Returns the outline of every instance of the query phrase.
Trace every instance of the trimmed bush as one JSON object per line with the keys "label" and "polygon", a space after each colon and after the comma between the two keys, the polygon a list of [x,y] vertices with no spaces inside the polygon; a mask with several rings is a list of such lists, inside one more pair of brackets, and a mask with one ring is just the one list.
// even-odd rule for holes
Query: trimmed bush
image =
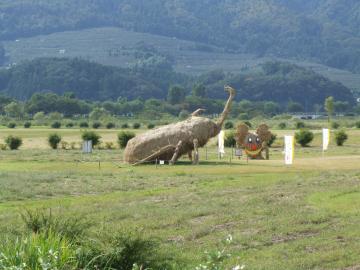
{"label": "trimmed bush", "polygon": [[30,123],[32,122],[25,122],[24,124],[24,128],[30,128],[32,124]]}
{"label": "trimmed bush", "polygon": [[303,147],[308,146],[309,143],[314,139],[314,135],[311,131],[303,129],[298,132],[295,133],[295,138],[297,143],[301,145]]}
{"label": "trimmed bush", "polygon": [[134,123],[133,125],[133,129],[139,129],[141,126],[141,124],[139,123]]}
{"label": "trimmed bush", "polygon": [[86,122],[81,122],[79,125],[80,128],[88,128],[89,126],[90,125]]}
{"label": "trimmed bush", "polygon": [[333,129],[338,129],[340,126],[341,125],[337,122],[333,122],[332,121],[331,126]]}
{"label": "trimmed bush", "polygon": [[61,124],[62,126],[61,122],[57,121],[56,121],[52,123],[51,126],[52,128],[57,129],[61,128]]}
{"label": "trimmed bush", "polygon": [[101,127],[103,125],[99,122],[94,122],[92,126],[94,129],[97,129]]}
{"label": "trimmed bush", "polygon": [[74,123],[72,122],[70,122],[66,124],[67,129],[68,128],[70,128],[74,127]]}
{"label": "trimmed bush", "polygon": [[112,129],[115,128],[115,124],[111,122],[110,122],[106,124],[106,128],[108,129]]}
{"label": "trimmed bush", "polygon": [[62,139],[63,138],[59,135],[55,133],[54,134],[50,134],[48,138],[48,142],[51,148],[54,149],[58,149],[58,145],[59,145]]}
{"label": "trimmed bush", "polygon": [[155,124],[149,123],[147,126],[148,129],[152,129],[155,128]]}
{"label": "trimmed bush", "polygon": [[16,127],[16,123],[12,122],[11,122],[9,123],[8,123],[7,127],[12,129]]}
{"label": "trimmed bush", "polygon": [[234,126],[233,122],[229,121],[227,121],[224,126],[225,129],[233,129],[234,127]]}
{"label": "trimmed bush", "polygon": [[92,141],[92,145],[95,146],[99,144],[100,142],[101,136],[95,132],[93,131],[84,131],[82,134],[82,139],[85,141]]}
{"label": "trimmed bush", "polygon": [[343,130],[340,130],[335,133],[335,141],[338,147],[339,146],[343,146],[343,145],[348,138],[348,137],[347,133]]}
{"label": "trimmed bush", "polygon": [[120,148],[125,148],[127,145],[128,141],[135,137],[135,133],[126,131],[123,131],[118,134],[118,143]]}
{"label": "trimmed bush", "polygon": [[284,122],[280,122],[282,123],[278,123],[280,124],[278,125],[280,129],[285,129],[287,126],[288,125]]}
{"label": "trimmed bush", "polygon": [[296,129],[304,129],[305,127],[305,123],[300,121],[298,123],[297,121],[295,125]]}
{"label": "trimmed bush", "polygon": [[231,131],[232,132],[227,132],[225,135],[224,142],[224,146],[227,147],[235,147],[236,145],[235,132]]}
{"label": "trimmed bush", "polygon": [[9,149],[12,150],[17,150],[22,144],[22,139],[19,137],[14,136],[10,135],[11,136],[6,137],[5,142]]}
{"label": "trimmed bush", "polygon": [[129,127],[128,123],[125,123],[121,125],[121,128],[124,129],[128,129]]}

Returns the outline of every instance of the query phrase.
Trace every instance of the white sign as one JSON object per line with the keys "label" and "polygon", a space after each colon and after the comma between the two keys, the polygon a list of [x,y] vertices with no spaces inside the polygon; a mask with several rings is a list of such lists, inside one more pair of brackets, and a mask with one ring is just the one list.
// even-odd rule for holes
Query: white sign
{"label": "white sign", "polygon": [[164,165],[165,163],[165,161],[164,160],[160,160],[159,163],[160,165]]}
{"label": "white sign", "polygon": [[237,148],[236,150],[235,148],[235,156],[240,157],[242,156],[242,149],[241,148]]}
{"label": "white sign", "polygon": [[294,141],[294,136],[286,136],[284,137],[285,141],[285,151],[284,149],[285,155],[285,164],[288,165],[292,165],[294,160],[294,146],[295,148]]}
{"label": "white sign", "polygon": [[218,151],[221,157],[225,154],[224,140],[225,136],[225,132],[223,130],[221,131],[220,132],[218,138]]}
{"label": "white sign", "polygon": [[92,153],[92,142],[91,140],[89,141],[84,141],[83,144],[83,153]]}
{"label": "white sign", "polygon": [[328,149],[328,148],[330,140],[330,130],[328,129],[323,129],[323,151],[329,150]]}

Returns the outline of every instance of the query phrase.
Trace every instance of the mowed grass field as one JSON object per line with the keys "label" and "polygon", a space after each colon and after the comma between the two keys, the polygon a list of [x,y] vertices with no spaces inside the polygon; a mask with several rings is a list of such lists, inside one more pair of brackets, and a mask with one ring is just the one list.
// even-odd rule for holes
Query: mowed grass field
{"label": "mowed grass field", "polygon": [[[231,234],[234,238],[230,251],[234,256],[229,259],[229,266],[237,262],[245,265],[247,269],[360,269],[360,130],[348,129],[349,138],[344,147],[337,147],[332,143],[328,152],[323,155],[321,151],[321,133],[315,130],[315,139],[309,148],[296,147],[294,166],[285,166],[283,162],[282,135],[295,133],[285,130],[273,130],[279,136],[271,151],[271,161],[259,161],[231,158],[232,149],[226,149],[224,160],[217,159],[215,141],[211,141],[206,149],[200,149],[201,165],[193,166],[184,158],[175,166],[156,166],[152,164],[135,167],[122,163],[122,150],[96,150],[90,155],[82,154],[80,150],[51,150],[46,143],[47,136],[55,130],[39,128],[25,129],[0,129],[0,141],[9,134],[21,136],[25,144],[17,151],[0,151],[0,229],[3,235],[22,231],[20,213],[26,209],[51,208],[54,214],[68,216],[80,216],[92,222],[91,233],[107,231],[114,232],[123,228],[143,231],[146,235],[158,238],[161,242],[161,249],[171,253],[173,257],[196,266],[207,250],[214,250],[222,239]],[[81,131],[76,129],[62,129],[58,131],[66,142],[80,142]],[[105,142],[116,142],[117,130],[98,130]]]}

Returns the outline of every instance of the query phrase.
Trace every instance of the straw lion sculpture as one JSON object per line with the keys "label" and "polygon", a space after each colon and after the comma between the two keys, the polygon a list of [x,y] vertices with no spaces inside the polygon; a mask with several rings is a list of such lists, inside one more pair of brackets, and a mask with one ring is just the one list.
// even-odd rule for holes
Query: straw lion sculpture
{"label": "straw lion sculpture", "polygon": [[265,151],[265,157],[268,161],[269,157],[269,151],[268,144],[271,139],[272,134],[269,130],[269,128],[266,124],[262,124],[257,128],[256,133],[249,133],[249,127],[245,124],[240,124],[237,128],[236,138],[237,146],[244,148],[245,152],[249,158],[254,159],[264,159],[262,152]]}
{"label": "straw lion sculpture", "polygon": [[236,91],[231,86],[225,86],[225,90],[230,94],[224,109],[219,119],[216,123],[207,118],[198,116],[204,109],[199,109],[192,113],[191,117],[184,121],[164,126],[139,135],[129,141],[125,150],[124,155],[125,162],[135,165],[158,160],[162,160],[169,161],[169,164],[173,164],[183,155],[187,154],[194,164],[197,164],[199,160],[198,149],[199,147],[203,147],[210,139],[218,135],[221,130],[222,126],[230,111],[232,102],[235,96]]}

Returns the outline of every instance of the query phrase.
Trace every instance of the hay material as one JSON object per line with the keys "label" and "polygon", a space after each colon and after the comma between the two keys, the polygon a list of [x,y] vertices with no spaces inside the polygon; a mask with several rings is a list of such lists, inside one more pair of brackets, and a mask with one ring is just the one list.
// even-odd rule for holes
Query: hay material
{"label": "hay material", "polygon": [[[253,159],[264,159],[261,152],[265,151],[266,159],[269,159],[269,150],[267,144],[271,140],[272,134],[269,130],[269,128],[266,124],[262,124],[257,128],[256,133],[249,133],[249,127],[245,124],[240,124],[237,128],[237,132],[235,137],[238,147],[243,147],[248,156]],[[256,144],[256,149],[250,149],[255,146]]]}
{"label": "hay material", "polygon": [[179,148],[177,159],[186,154],[194,150],[194,140],[197,140],[198,147],[202,147],[207,143],[209,139],[216,136],[220,131],[224,122],[230,111],[232,101],[235,95],[235,91],[233,88],[226,86],[225,89],[230,95],[223,112],[218,122],[216,123],[207,118],[196,116],[192,116],[187,120],[161,127],[139,135],[129,141],[125,150],[124,158],[127,163],[134,164],[156,160],[163,160],[170,161],[174,155],[176,147],[180,141],[182,142]]}
{"label": "hay material", "polygon": [[271,140],[272,134],[270,130],[269,129],[268,125],[265,124],[261,124],[257,129],[256,134],[257,132],[258,136],[262,142],[266,142],[267,143]]}
{"label": "hay material", "polygon": [[249,132],[249,128],[246,124],[242,123],[237,126],[237,131],[235,136],[236,140],[238,146],[243,146],[246,138]]}

